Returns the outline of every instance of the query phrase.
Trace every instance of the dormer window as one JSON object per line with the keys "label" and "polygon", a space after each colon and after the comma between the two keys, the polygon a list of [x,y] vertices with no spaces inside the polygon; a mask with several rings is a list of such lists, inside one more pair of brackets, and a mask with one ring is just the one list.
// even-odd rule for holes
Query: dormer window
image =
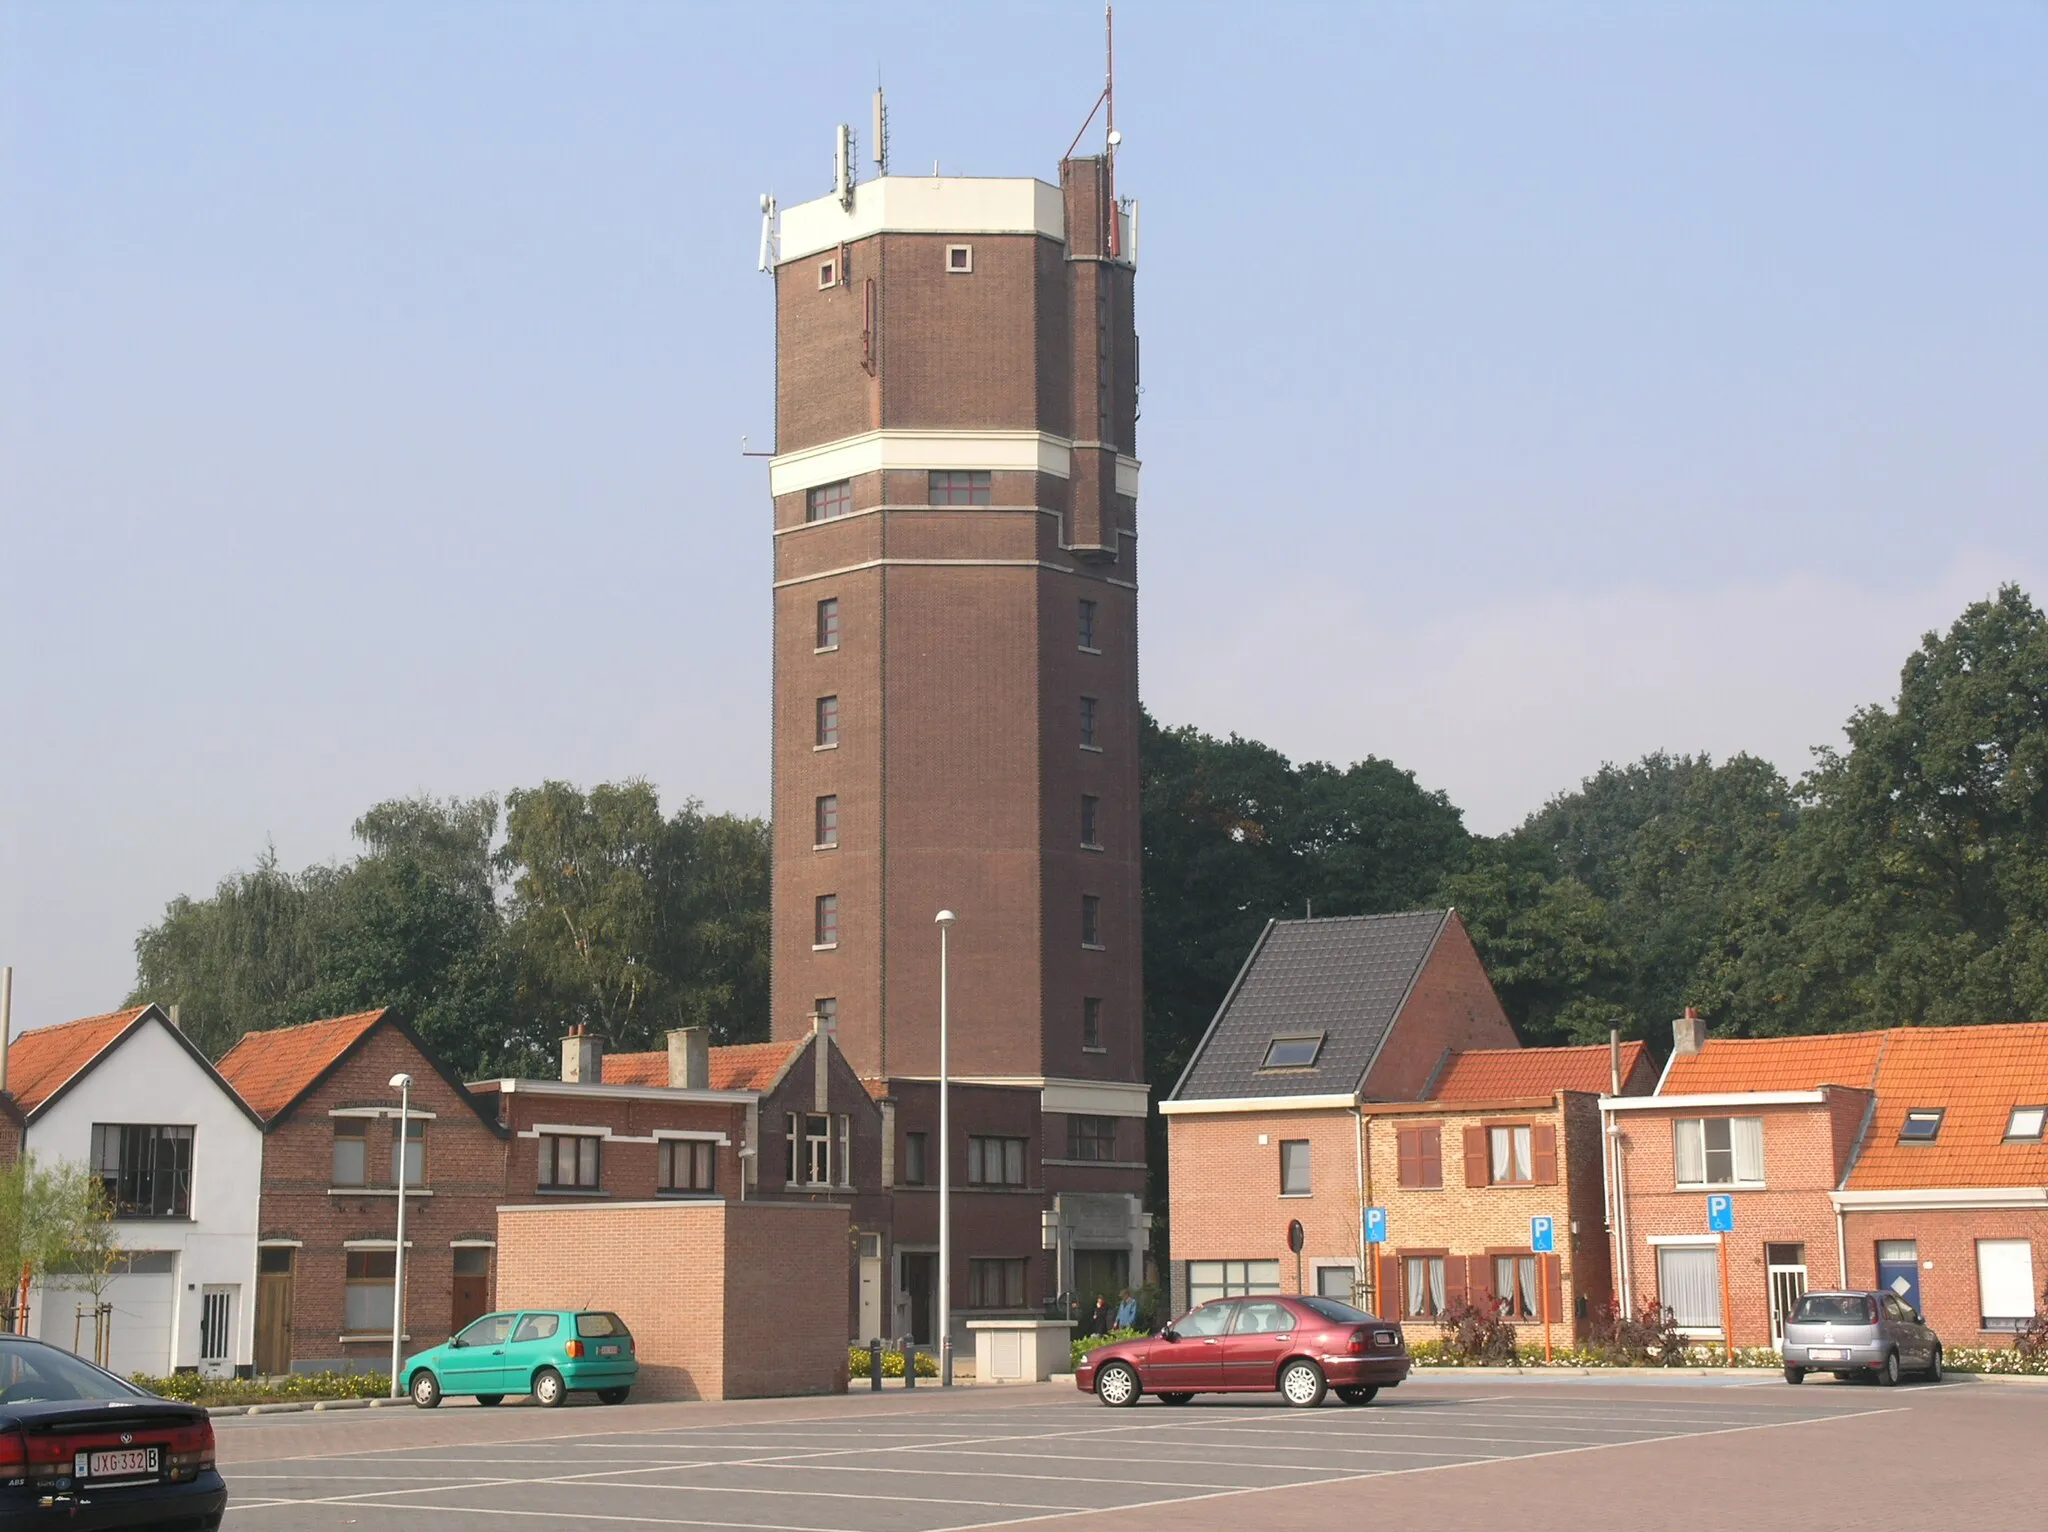
{"label": "dormer window", "polygon": [[2011,1112],[2004,1137],[2008,1141],[2040,1141],[2044,1135],[2044,1123],[2048,1123],[2048,1106],[2036,1105],[2014,1107]]}
{"label": "dormer window", "polygon": [[1946,1109],[1913,1109],[1908,1111],[1900,1132],[1900,1143],[1930,1143],[1936,1141]]}
{"label": "dormer window", "polygon": [[1326,1034],[1318,1033],[1305,1035],[1281,1036],[1272,1039],[1261,1067],[1266,1070],[1283,1069],[1306,1069],[1314,1066]]}

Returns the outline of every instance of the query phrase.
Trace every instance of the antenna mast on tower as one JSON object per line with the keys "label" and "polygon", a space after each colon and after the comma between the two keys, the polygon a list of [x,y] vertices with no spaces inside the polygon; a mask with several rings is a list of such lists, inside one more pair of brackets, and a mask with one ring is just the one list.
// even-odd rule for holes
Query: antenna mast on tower
{"label": "antenna mast on tower", "polygon": [[878,82],[873,101],[872,148],[873,158],[879,176],[886,176],[888,172],[888,119],[883,89]]}

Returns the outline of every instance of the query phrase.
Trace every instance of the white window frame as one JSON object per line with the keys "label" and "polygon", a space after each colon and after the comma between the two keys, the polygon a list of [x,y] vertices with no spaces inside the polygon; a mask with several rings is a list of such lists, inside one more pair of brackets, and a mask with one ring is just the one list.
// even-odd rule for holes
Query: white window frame
{"label": "white window frame", "polygon": [[[1978,1287],[1980,1329],[1989,1332],[2012,1332],[2024,1329],[2038,1312],[2038,1286],[2034,1272],[2032,1240],[2024,1238],[1977,1239],[1974,1250]],[[1986,1271],[1986,1254],[1997,1256],[1997,1266],[2008,1269]]]}
{"label": "white window frame", "polygon": [[[1286,1198],[1306,1198],[1312,1196],[1312,1141],[1307,1139],[1284,1139],[1279,1142],[1281,1197]],[[1298,1148],[1300,1152],[1299,1185],[1295,1185],[1289,1174],[1289,1150]]]}
{"label": "white window frame", "polygon": [[1218,1298],[1257,1296],[1282,1293],[1279,1260],[1239,1260],[1189,1261],[1187,1267],[1189,1310]]}
{"label": "white window frame", "polygon": [[[946,246],[945,269],[948,275],[971,274],[973,269],[972,260],[973,248],[971,244],[950,244]],[[956,255],[962,258],[960,262],[956,263]]]}
{"label": "white window frame", "polygon": [[[1761,1189],[1766,1187],[1764,1130],[1762,1116],[1729,1116],[1725,1117],[1685,1117],[1673,1119],[1673,1164],[1674,1186],[1684,1189]],[[1730,1179],[1717,1180],[1710,1175],[1704,1125],[1710,1122],[1728,1122],[1730,1137]],[[1687,1179],[1685,1172],[1687,1153],[1684,1139],[1687,1128],[1695,1130],[1699,1138],[1699,1179]],[[1745,1153],[1753,1143],[1755,1177],[1743,1176]],[[1737,1125],[1755,1124],[1754,1130]]]}

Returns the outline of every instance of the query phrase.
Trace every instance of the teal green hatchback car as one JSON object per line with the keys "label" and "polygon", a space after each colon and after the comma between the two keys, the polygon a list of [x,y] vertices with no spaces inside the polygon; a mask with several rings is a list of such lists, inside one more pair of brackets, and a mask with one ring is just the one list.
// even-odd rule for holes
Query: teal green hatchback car
{"label": "teal green hatchback car", "polygon": [[624,1403],[638,1376],[633,1338],[619,1316],[603,1311],[521,1310],[487,1314],[442,1345],[407,1358],[401,1372],[411,1399],[421,1409],[435,1408],[446,1395],[472,1395],[480,1405],[494,1406],[510,1395],[531,1393],[538,1405],[551,1408],[561,1405],[572,1391],[594,1392],[607,1405]]}

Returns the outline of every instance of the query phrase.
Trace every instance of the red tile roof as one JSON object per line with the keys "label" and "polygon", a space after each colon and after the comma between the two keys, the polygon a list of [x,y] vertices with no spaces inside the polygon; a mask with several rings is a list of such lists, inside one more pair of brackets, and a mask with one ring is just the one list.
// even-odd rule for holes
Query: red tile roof
{"label": "red tile roof", "polygon": [[1752,1039],[1708,1039],[1698,1053],[1672,1059],[1659,1092],[1666,1095],[1808,1090],[1829,1084],[1871,1089],[1887,1034],[1879,1031],[1796,1037]]}
{"label": "red tile roof", "polygon": [[[1542,1097],[1566,1090],[1606,1094],[1612,1083],[1610,1049],[1606,1045],[1455,1051],[1429,1094],[1432,1101],[1474,1101]],[[1622,1046],[1621,1068],[1624,1087],[1645,1057],[1645,1044],[1631,1041]]]}
{"label": "red tile roof", "polygon": [[[709,1088],[716,1090],[766,1090],[809,1039],[789,1041],[711,1047]],[[665,1051],[606,1054],[602,1061],[602,1081],[609,1085],[669,1086],[669,1052]]]}
{"label": "red tile roof", "polygon": [[218,1063],[219,1072],[265,1123],[289,1107],[317,1078],[387,1014],[381,1009],[266,1031],[246,1033]]}
{"label": "red tile roof", "polygon": [[24,1113],[33,1112],[74,1078],[151,1008],[143,1006],[22,1032],[13,1039],[8,1051],[8,1088]]}
{"label": "red tile roof", "polygon": [[[1888,1033],[1877,1079],[1877,1108],[1845,1187],[1850,1190],[2041,1187],[2048,1184],[2048,1140],[2003,1141],[2013,1107],[2048,1105],[2048,1021],[1959,1027],[1894,1029]],[[1934,1141],[1901,1143],[1899,1134],[1909,1109],[1944,1109]]]}

